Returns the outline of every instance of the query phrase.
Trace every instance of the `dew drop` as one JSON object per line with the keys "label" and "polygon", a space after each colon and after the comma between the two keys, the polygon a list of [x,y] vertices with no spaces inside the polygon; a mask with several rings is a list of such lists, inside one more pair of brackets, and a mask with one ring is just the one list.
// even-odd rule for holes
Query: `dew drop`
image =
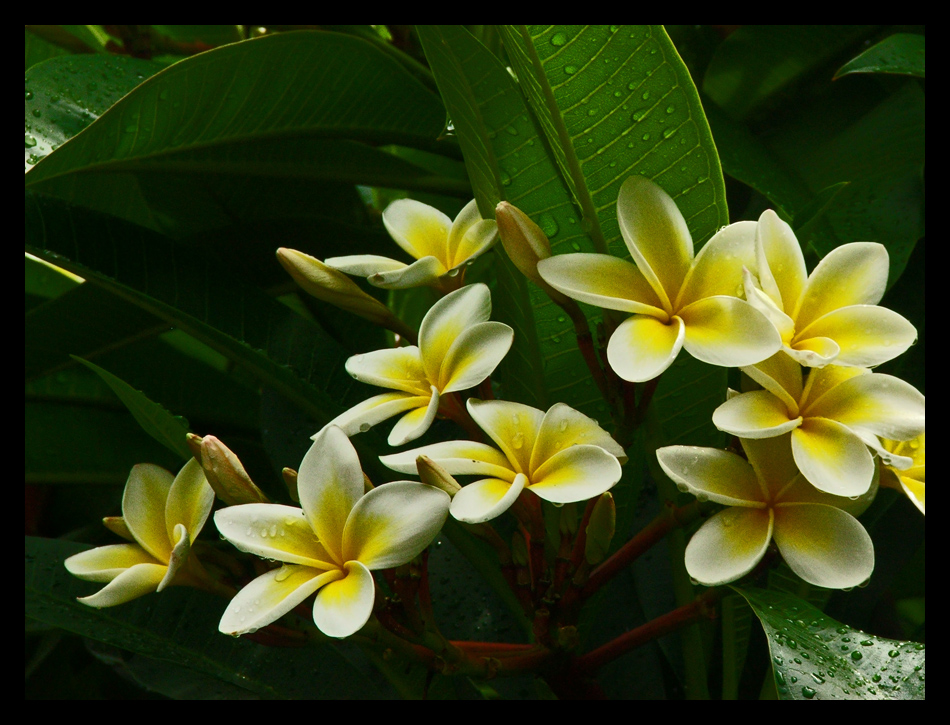
{"label": "dew drop", "polygon": [[566,66],[564,70],[566,74],[571,75],[575,74],[577,70],[578,69],[574,66]]}
{"label": "dew drop", "polygon": [[803,696],[808,699],[812,699],[818,693],[812,687],[804,686],[801,691]]}
{"label": "dew drop", "polygon": [[551,39],[551,44],[555,46],[561,46],[566,45],[567,39],[565,34],[559,32],[554,35]]}

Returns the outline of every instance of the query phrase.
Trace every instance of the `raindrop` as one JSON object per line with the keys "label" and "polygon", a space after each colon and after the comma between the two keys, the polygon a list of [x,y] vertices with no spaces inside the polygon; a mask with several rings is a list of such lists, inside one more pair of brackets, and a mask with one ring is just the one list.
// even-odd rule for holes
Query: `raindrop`
{"label": "raindrop", "polygon": [[803,696],[808,699],[812,699],[817,693],[812,687],[804,686],[801,691]]}
{"label": "raindrop", "polygon": [[565,69],[565,73],[569,75],[573,75],[577,70],[578,69],[574,66],[566,66]]}
{"label": "raindrop", "polygon": [[551,44],[555,46],[561,46],[566,45],[567,39],[565,34],[559,32],[554,35],[551,39]]}
{"label": "raindrop", "polygon": [[37,142],[36,138],[29,134],[25,134],[25,148],[32,148],[36,146],[38,142]]}

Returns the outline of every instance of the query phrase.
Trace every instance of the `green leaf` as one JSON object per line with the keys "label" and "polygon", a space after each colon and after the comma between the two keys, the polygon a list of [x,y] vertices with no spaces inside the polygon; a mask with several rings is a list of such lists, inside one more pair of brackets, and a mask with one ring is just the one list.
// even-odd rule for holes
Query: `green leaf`
{"label": "green leaf", "polygon": [[[264,699],[366,699],[392,696],[390,690],[379,687],[380,679],[368,665],[359,651],[345,644],[341,647],[328,643],[299,648],[264,647],[246,639],[229,637],[219,633],[216,626],[227,602],[200,591],[178,587],[144,597],[119,607],[96,609],[78,603],[74,598],[92,593],[102,586],[71,577],[63,565],[65,558],[88,547],[69,542],[27,537],[25,549],[26,598],[25,613],[30,618],[155,659],[157,665],[196,673],[206,684],[211,677],[222,684],[203,693],[208,698],[218,693],[232,693],[235,687]],[[171,675],[160,679],[171,683]]]}
{"label": "green leaf", "polygon": [[[180,234],[209,227],[194,203],[195,197],[233,217],[260,206],[262,184],[267,183],[268,197],[295,196],[301,183],[315,195],[341,181],[442,190],[464,196],[468,187],[453,180],[437,181],[431,174],[375,149],[373,145],[391,143],[434,149],[445,115],[439,100],[395,61],[370,43],[351,36],[308,31],[281,34],[229,45],[186,59],[154,75],[116,103],[85,130],[34,166],[25,179],[29,187],[157,229],[173,226]],[[59,93],[55,85],[43,92]]]}
{"label": "green leaf", "polygon": [[768,638],[773,670],[780,700],[820,699],[925,699],[925,645],[910,642],[901,642],[871,635],[838,622],[803,600],[785,593],[749,588],[732,587],[747,600],[760,620]]}
{"label": "green leaf", "polygon": [[188,423],[170,413],[161,406],[148,399],[145,395],[111,373],[90,362],[75,356],[71,356],[73,360],[82,364],[100,376],[116,394],[145,432],[184,459],[191,457],[191,453],[186,443],[186,435],[189,431]]}
{"label": "green leaf", "polygon": [[879,73],[908,75],[925,78],[925,36],[917,34],[895,33],[863,52],[841,67],[834,75],[835,80],[843,76],[854,73]]}

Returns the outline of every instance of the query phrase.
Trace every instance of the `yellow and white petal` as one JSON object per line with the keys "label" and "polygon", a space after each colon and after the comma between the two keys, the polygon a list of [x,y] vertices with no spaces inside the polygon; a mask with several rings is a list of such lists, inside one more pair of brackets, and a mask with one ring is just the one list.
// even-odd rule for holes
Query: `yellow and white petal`
{"label": "yellow and white petal", "polygon": [[[791,434],[787,433],[776,437],[755,439],[749,438],[741,438],[740,443],[748,461],[756,475],[762,489],[766,496],[763,500],[774,502],[797,479],[802,478],[795,462],[791,445]],[[805,485],[812,489],[815,489],[805,481]]]}
{"label": "yellow and white petal", "polygon": [[679,317],[674,317],[666,324],[655,318],[645,315],[635,315],[619,325],[608,341],[607,356],[610,366],[619,377],[630,382],[645,382],[658,376],[670,366],[682,349],[687,329]]}
{"label": "yellow and white petal", "polygon": [[447,239],[446,254],[445,258],[447,267],[454,268],[470,261],[489,249],[498,239],[497,225],[495,220],[486,220],[481,217],[476,201],[472,199],[459,213],[453,223]]}
{"label": "yellow and white petal", "polygon": [[321,587],[343,577],[345,573],[338,569],[324,571],[286,563],[278,569],[269,571],[253,580],[232,599],[220,620],[219,629],[223,634],[238,635],[253,632],[275,621],[289,612]]}
{"label": "yellow and white petal", "polygon": [[803,395],[803,389],[802,370],[799,364],[782,351],[763,361],[754,365],[742,367],[742,371],[758,384],[777,397],[785,404],[791,417],[797,416],[799,411],[799,403]]}
{"label": "yellow and white petal", "polygon": [[925,430],[925,397],[911,385],[893,376],[875,373],[852,378],[836,386],[803,411],[804,415],[828,418],[838,421],[852,429],[865,432],[891,440],[910,440]]}
{"label": "yellow and white petal", "polygon": [[[330,421],[325,427],[334,426],[341,428],[348,437],[367,430],[381,422],[406,411],[428,406],[431,395],[415,395],[403,392],[391,392],[374,396],[351,408]],[[320,432],[311,437],[315,441]]]}
{"label": "yellow and white petal", "polygon": [[434,304],[426,314],[420,326],[419,339],[423,365],[430,383],[438,383],[445,357],[455,341],[466,329],[488,320],[491,313],[491,302],[490,293],[486,285],[479,283],[463,287],[450,293]]}
{"label": "yellow and white petal", "polygon": [[173,534],[172,541],[173,547],[167,567],[164,575],[156,590],[158,592],[171,585],[179,571],[183,568],[187,561],[190,553],[192,538],[184,525],[179,523],[175,527]]}
{"label": "yellow and white petal", "polygon": [[545,282],[569,297],[599,307],[627,312],[647,314],[664,320],[668,319],[667,311],[672,307],[666,307],[636,265],[626,260],[603,254],[578,253],[553,256],[539,261],[537,265],[538,272]]}
{"label": "yellow and white petal", "polygon": [[759,289],[755,280],[748,269],[743,269],[743,287],[746,300],[756,309],[767,317],[777,329],[784,343],[788,343],[793,339],[795,331],[795,321],[779,307],[763,290]]}
{"label": "yellow and white petal", "polygon": [[342,562],[342,545],[344,528],[350,512],[364,492],[364,477],[357,454],[352,444],[340,428],[329,425],[319,433],[304,458],[298,471],[297,482],[299,499],[303,510],[318,540],[337,562]]}
{"label": "yellow and white petal", "polygon": [[861,496],[869,489],[874,475],[874,463],[865,443],[844,425],[835,421],[822,418],[806,418],[801,427],[792,432],[792,449],[796,464],[811,484],[828,493],[839,496]]}
{"label": "yellow and white petal", "polygon": [[165,516],[166,503],[174,478],[170,472],[153,464],[138,464],[132,468],[123,493],[122,507],[123,517],[128,528],[139,544],[149,553],[163,563],[167,564],[172,548],[166,527]]}
{"label": "yellow and white petal", "polygon": [[348,561],[345,566],[345,576],[329,583],[318,591],[313,608],[313,618],[316,625],[323,633],[331,637],[340,638],[348,637],[361,629],[371,617],[375,596],[375,584],[371,573],[360,561]]}
{"label": "yellow and white petal", "polygon": [[165,565],[149,563],[139,563],[123,571],[100,591],[87,597],[77,598],[84,604],[98,608],[120,605],[156,591],[167,570]]}
{"label": "yellow and white petal", "polygon": [[716,586],[734,581],[749,573],[758,564],[765,552],[771,539],[773,523],[771,510],[767,508],[758,509],[731,507],[718,513],[704,523],[691,539],[685,550],[685,566],[691,578],[707,586]]}
{"label": "yellow and white petal", "polygon": [[403,445],[421,436],[428,430],[435,418],[439,407],[440,394],[435,386],[431,386],[429,399],[427,405],[411,410],[400,418],[391,431],[387,441],[389,445],[394,447]]}
{"label": "yellow and white petal", "polygon": [[557,504],[583,501],[598,496],[613,487],[622,477],[622,469],[616,457],[598,445],[571,445],[548,459],[536,470],[532,472],[528,489],[544,500]]}
{"label": "yellow and white petal", "polygon": [[471,483],[463,487],[452,499],[450,511],[454,519],[468,523],[481,523],[496,518],[510,508],[524,489],[528,479],[524,474],[520,473],[515,476],[513,483],[498,479],[485,479]]}
{"label": "yellow and white petal", "polygon": [[135,544],[117,544],[92,549],[76,554],[67,558],[64,563],[67,570],[73,575],[84,580],[96,582],[110,582],[123,572],[139,564],[153,564],[161,566],[164,570],[164,565],[139,546]]}
{"label": "yellow and white petal", "polygon": [[399,261],[377,255],[347,255],[328,258],[324,261],[325,265],[349,275],[367,277],[380,273],[392,272],[404,269],[409,265]]}
{"label": "yellow and white petal", "polygon": [[672,309],[671,303],[675,300],[690,268],[694,253],[692,240],[684,218],[673,200],[662,188],[652,181],[641,176],[632,176],[624,182],[619,192],[617,206],[617,219],[621,233],[635,263],[659,297],[665,309]]}
{"label": "yellow and white petal", "polygon": [[452,475],[482,475],[496,477],[508,481],[513,480],[515,475],[511,464],[503,453],[489,445],[472,441],[461,440],[436,443],[411,450],[380,457],[382,463],[397,472],[416,475],[417,471],[416,459],[421,455],[427,456]]}
{"label": "yellow and white petal", "polygon": [[765,499],[763,489],[751,465],[739,456],[728,451],[694,446],[668,446],[657,450],[656,455],[661,467],[670,479],[682,490],[687,491],[701,499],[732,506],[763,508]]}
{"label": "yellow and white petal", "polygon": [[441,276],[447,274],[448,270],[440,260],[432,256],[426,256],[403,268],[390,271],[381,271],[367,277],[367,281],[372,285],[384,289],[402,289],[435,284]]}
{"label": "yellow and white petal", "polygon": [[774,211],[766,210],[759,218],[756,231],[756,269],[762,289],[779,305],[780,309],[789,314],[793,312],[798,302],[807,279],[807,271],[800,245],[791,228],[786,222],[782,221]]}
{"label": "yellow and white petal", "polygon": [[718,429],[739,437],[756,439],[776,437],[795,429],[802,425],[803,420],[800,416],[792,417],[789,413],[785,404],[778,398],[768,391],[757,390],[735,396],[726,401],[713,412],[713,423]]}
{"label": "yellow and white petal", "polygon": [[784,351],[791,358],[804,367],[821,368],[833,364],[837,364],[837,359],[840,353],[840,347],[833,339],[826,337],[815,337],[807,338],[796,335],[789,345],[785,346]]}
{"label": "yellow and white petal", "polygon": [[406,481],[397,481],[378,486],[364,495],[352,511],[344,533],[343,551],[345,561],[357,560],[371,570],[395,567],[406,563],[422,552],[439,532],[447,516],[451,499],[444,491],[422,483]]}
{"label": "yellow and white petal", "polygon": [[469,389],[479,384],[492,373],[510,349],[514,336],[513,329],[504,323],[488,321],[470,327],[462,332],[449,349],[443,361],[437,384],[443,393]]}
{"label": "yellow and white petal", "polygon": [[780,504],[774,508],[775,522],[773,534],[778,548],[786,562],[795,573],[806,581],[817,586],[840,589],[858,586],[869,578],[874,568],[874,552],[871,538],[857,519],[836,507],[822,504],[802,503],[798,504]]}
{"label": "yellow and white petal", "polygon": [[563,403],[556,403],[544,415],[531,457],[530,470],[535,471],[543,463],[560,451],[572,445],[586,444],[599,446],[617,458],[621,464],[626,462],[627,456],[623,448],[593,419]]}
{"label": "yellow and white petal", "polygon": [[169,539],[173,544],[177,542],[175,531],[177,525],[182,524],[187,531],[191,542],[193,542],[202,529],[209,515],[215,499],[214,491],[208,482],[200,463],[192,457],[176,476],[170,489],[165,508],[166,529]]}
{"label": "yellow and white petal", "polygon": [[[523,404],[499,400],[485,401],[470,398],[467,402],[467,409],[474,420],[492,439],[505,455],[516,473],[529,473],[531,456],[544,415],[540,410]],[[452,474],[452,469],[445,467]]]}
{"label": "yellow and white petal", "polygon": [[686,330],[683,346],[690,355],[704,362],[725,367],[736,367],[752,365],[768,358],[780,350],[782,346],[781,336],[770,320],[746,301],[735,297],[717,296],[698,300],[679,310],[678,315],[683,321]]}
{"label": "yellow and white petal", "polygon": [[822,337],[833,339],[840,348],[840,352],[833,364],[862,367],[873,367],[894,358],[906,351],[917,339],[917,329],[902,316],[886,308],[868,305],[856,305],[838,309],[826,314],[798,333],[797,338]]}
{"label": "yellow and white petal", "polygon": [[755,246],[756,222],[743,221],[731,224],[716,233],[702,248],[695,258],[674,304],[674,309],[679,309],[693,302],[712,296],[738,296],[743,288],[743,269],[754,267],[755,261]]}
{"label": "yellow and white petal", "polygon": [[275,504],[244,504],[223,508],[215,513],[214,521],[219,533],[239,550],[254,554],[262,558],[301,565],[312,568],[325,570],[334,568],[337,564],[318,539],[300,508]]}
{"label": "yellow and white petal", "polygon": [[912,502],[920,511],[923,515],[925,512],[925,482],[914,477],[903,475],[898,478],[905,493]]}
{"label": "yellow and white petal", "polygon": [[801,397],[801,410],[808,410],[818,403],[822,397],[837,386],[852,378],[871,374],[870,370],[861,368],[830,365],[825,367],[813,369],[808,374]]}
{"label": "yellow and white petal", "polygon": [[401,248],[417,260],[431,255],[445,264],[446,260],[446,245],[452,222],[449,217],[433,207],[411,199],[400,199],[389,204],[382,214],[383,223],[390,235]]}
{"label": "yellow and white petal", "polygon": [[409,393],[415,395],[428,395],[430,384],[426,378],[419,349],[415,346],[384,349],[355,355],[347,359],[345,366],[348,373],[355,379],[368,384]]}
{"label": "yellow and white petal", "polygon": [[856,242],[843,245],[832,250],[815,268],[805,284],[797,309],[791,314],[796,320],[797,329],[801,330],[831,311],[853,305],[876,305],[885,292],[889,268],[888,255],[885,247],[881,244],[866,242]]}

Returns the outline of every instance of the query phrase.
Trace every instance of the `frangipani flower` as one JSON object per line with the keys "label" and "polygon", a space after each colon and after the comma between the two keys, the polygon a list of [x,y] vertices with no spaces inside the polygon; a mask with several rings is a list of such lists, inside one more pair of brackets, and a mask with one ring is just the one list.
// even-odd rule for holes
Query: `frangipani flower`
{"label": "frangipani flower", "polygon": [[490,292],[483,283],[464,287],[445,296],[430,309],[421,323],[418,347],[412,346],[380,350],[351,357],[346,361],[346,369],[356,380],[394,390],[371,398],[343,413],[328,424],[340,427],[350,436],[398,414],[405,413],[394,427],[388,439],[389,445],[398,446],[417,438],[428,430],[439,408],[440,395],[476,386],[489,376],[508,351],[513,341],[513,330],[503,323],[488,321],[491,311]]}
{"label": "frangipani flower", "polygon": [[752,364],[773,355],[781,346],[781,338],[767,317],[736,296],[742,290],[742,268],[754,259],[754,222],[740,222],[727,226],[714,235],[694,259],[693,244],[685,220],[672,199],[656,183],[636,175],[622,184],[617,204],[618,224],[634,263],[605,254],[561,254],[538,262],[538,272],[548,284],[570,297],[603,308],[635,313],[616,329],[608,342],[607,357],[612,368],[624,381],[641,382],[655,378],[670,366],[682,348],[698,359],[716,365],[732,367]]}
{"label": "frangipani flower", "polygon": [[351,255],[325,259],[326,265],[352,275],[365,276],[371,285],[388,289],[400,289],[426,285],[452,288],[447,279],[456,276],[461,268],[489,249],[497,239],[496,221],[482,219],[474,200],[464,207],[453,222],[444,214],[435,208],[411,199],[393,201],[382,214],[383,222],[390,235],[400,247],[416,260],[410,265],[378,255]]}
{"label": "frangipani flower", "polygon": [[745,272],[745,294],[750,303],[770,317],[781,334],[785,352],[802,365],[810,367],[822,367],[831,363],[841,366],[874,367],[903,353],[917,339],[917,331],[911,323],[895,312],[876,306],[885,292],[889,267],[887,250],[880,244],[865,242],[846,244],[831,251],[808,277],[801,249],[792,229],[771,210],[766,210],[758,221],[755,240],[758,286],[749,271]]}
{"label": "frangipani flower", "polygon": [[[887,461],[881,460],[881,485],[903,491],[923,515],[925,511],[925,433],[920,435],[908,441],[902,441],[882,440],[883,447],[893,456],[897,459],[901,466],[889,465]],[[910,464],[906,465],[909,458]]]}
{"label": "frangipani flower", "polygon": [[417,449],[379,458],[383,463],[394,470],[405,473],[415,472],[417,456],[425,455],[452,475],[482,475],[487,477],[463,487],[453,498],[450,511],[456,519],[470,523],[479,523],[497,517],[511,506],[523,490],[528,490],[545,500],[558,504],[588,500],[615,486],[621,475],[620,459],[627,461],[623,449],[592,419],[562,403],[555,404],[546,413],[526,405],[503,401],[483,401],[468,399],[467,406],[472,418],[488,434],[501,450],[485,444],[471,441],[453,441],[434,444]]}
{"label": "frangipani flower", "polygon": [[857,586],[869,578],[874,568],[873,542],[859,521],[840,507],[851,502],[818,491],[799,474],[792,456],[788,434],[778,438],[741,441],[749,461],[729,451],[688,446],[671,446],[657,450],[657,457],[663,470],[683,490],[687,490],[701,500],[709,500],[729,507],[708,519],[693,536],[686,548],[685,563],[690,577],[709,587],[734,581],[751,572],[761,559],[772,539],[786,562],[795,573],[810,584],[830,588],[847,588]]}
{"label": "frangipani flower", "polygon": [[134,543],[111,545],[82,552],[66,559],[65,566],[71,574],[85,580],[109,583],[96,594],[77,600],[97,608],[119,605],[154,591],[161,591],[171,583],[182,583],[200,573],[188,570],[198,566],[196,560],[189,556],[190,547],[201,530],[212,508],[214,493],[197,461],[191,458],[176,476],[153,464],[142,464],[134,466],[127,481],[122,502],[122,517],[107,519],[108,528]]}
{"label": "frangipani flower", "polygon": [[795,461],[805,478],[822,491],[839,496],[860,496],[869,489],[875,468],[869,446],[885,460],[904,469],[912,464],[909,459],[894,456],[881,445],[878,437],[906,441],[922,433],[925,427],[925,399],[915,388],[897,378],[860,368],[832,366],[812,369],[804,383],[801,366],[783,352],[759,364],[741,369],[765,389],[734,395],[713,412],[713,422],[719,429],[742,438],[770,438],[791,432],[791,445]]}
{"label": "frangipani flower", "polygon": [[371,571],[405,564],[424,550],[439,531],[447,515],[450,498],[445,492],[418,482],[401,481],[384,484],[364,494],[364,479],[357,453],[344,433],[335,426],[323,429],[302,461],[296,480],[302,509],[277,504],[248,504],[225,508],[215,513],[214,521],[220,533],[240,550],[285,563],[253,580],[233,598],[218,624],[222,633],[237,635],[252,632],[277,620],[316,592],[313,613],[314,624],[329,637],[348,637],[363,627],[373,611],[375,585]]}

